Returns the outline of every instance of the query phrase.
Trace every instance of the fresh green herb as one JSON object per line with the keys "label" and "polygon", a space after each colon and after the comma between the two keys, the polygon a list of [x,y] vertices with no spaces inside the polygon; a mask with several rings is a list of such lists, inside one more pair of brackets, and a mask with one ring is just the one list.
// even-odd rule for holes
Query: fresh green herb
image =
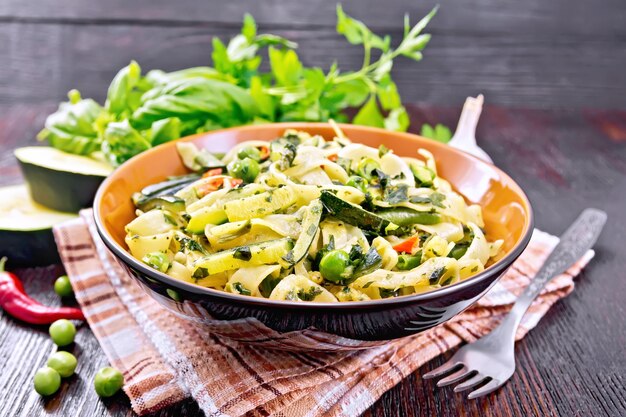
{"label": "fresh green herb", "polygon": [[445,208],[443,201],[447,198],[444,194],[436,192],[427,197],[415,196],[410,198],[410,203],[423,204],[431,204],[437,207],[441,208]]}
{"label": "fresh green herb", "polygon": [[207,268],[199,267],[194,272],[192,276],[195,280],[199,280],[208,276],[209,275],[208,272]]}
{"label": "fresh green herb", "polygon": [[241,260],[248,261],[250,260],[252,256],[250,248],[247,246],[244,246],[236,248],[233,254],[233,258]]}
{"label": "fresh green herb", "polygon": [[240,294],[245,295],[251,295],[251,291],[246,288],[240,282],[236,282],[232,284],[232,288]]}
{"label": "fresh green herb", "polygon": [[379,288],[379,293],[382,299],[383,298],[396,297],[400,294],[398,289],[395,290],[383,288]]}
{"label": "fresh green herb", "polygon": [[[39,138],[48,141],[51,146],[72,153],[87,155],[102,151],[110,163],[116,166],[133,156],[151,147],[190,134],[258,122],[349,120],[347,109],[358,108],[352,123],[382,127],[390,130],[405,131],[409,125],[409,118],[390,73],[396,58],[405,57],[415,61],[422,60],[422,51],[430,41],[430,35],[421,33],[436,13],[436,8],[412,27],[406,16],[403,37],[397,47],[393,48],[390,36],[378,36],[362,22],[347,15],[339,4],[337,8],[337,32],[345,37],[350,44],[363,46],[362,67],[355,71],[340,71],[335,63],[326,72],[319,67],[305,67],[295,51],[296,44],[284,38],[270,34],[258,34],[253,16],[245,15],[241,32],[225,43],[213,37],[212,67],[194,67],[168,73],[155,69],[143,75],[139,65],[134,61],[120,70],[111,82],[104,107],[91,99],[82,99],[78,91],[72,90],[68,95],[69,101],[61,104],[56,112],[48,117]],[[261,61],[266,52],[269,59],[269,71],[261,70]]]}
{"label": "fresh green herb", "polygon": [[370,273],[381,267],[382,263],[382,258],[375,248],[371,247],[368,251],[360,260],[359,264],[355,266],[352,275],[351,279],[353,280],[359,277]]}
{"label": "fresh green herb", "polygon": [[408,201],[409,200],[408,195],[408,186],[405,184],[400,184],[395,186],[389,186],[385,187],[383,194],[383,200],[393,205]]}
{"label": "fresh green herb", "polygon": [[449,142],[452,137],[452,133],[450,129],[444,125],[438,124],[434,127],[428,124],[422,125],[420,134],[421,136],[435,140],[439,142],[445,143]]}
{"label": "fresh green herb", "polygon": [[390,149],[388,148],[383,144],[381,144],[378,149],[378,154],[379,158],[381,158],[386,154],[390,152]]}
{"label": "fresh green herb", "polygon": [[432,271],[429,277],[429,284],[431,285],[435,285],[444,274],[446,272],[446,268],[444,267],[439,267]]}
{"label": "fresh green herb", "polygon": [[321,288],[312,286],[313,287],[309,287],[307,291],[305,291],[302,289],[298,290],[297,296],[300,300],[305,301],[313,301],[318,295],[322,293],[322,289]]}

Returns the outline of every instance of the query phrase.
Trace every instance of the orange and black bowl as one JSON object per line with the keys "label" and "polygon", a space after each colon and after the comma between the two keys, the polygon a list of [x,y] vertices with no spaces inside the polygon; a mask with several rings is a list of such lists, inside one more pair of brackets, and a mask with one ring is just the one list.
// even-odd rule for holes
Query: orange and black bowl
{"label": "orange and black bowl", "polygon": [[[520,255],[530,240],[533,228],[532,208],[524,192],[508,175],[496,167],[452,147],[414,135],[360,126],[340,125],[351,141],[373,147],[383,144],[401,156],[415,156],[417,149],[423,148],[431,152],[437,160],[438,174],[449,182],[469,202],[482,206],[486,233],[490,240],[504,239],[500,256],[482,272],[466,280],[430,292],[372,301],[333,303],[279,301],[233,294],[181,281],[153,269],[132,257],[124,243],[125,227],[136,215],[131,195],[146,186],[164,180],[168,177],[188,173],[177,154],[175,143],[166,143],[134,157],[111,174],[100,186],[94,204],[94,213],[98,232],[106,245],[121,264],[145,291],[166,308],[212,332],[235,340],[275,347],[302,347],[310,342],[310,349],[356,349],[379,345],[385,341],[418,333],[443,323],[466,309],[488,291]],[[331,139],[335,133],[330,125],[321,123],[282,123],[240,127],[201,134],[181,139],[215,152],[225,152],[239,142],[250,140],[271,140],[281,136],[286,129],[302,130]]]}

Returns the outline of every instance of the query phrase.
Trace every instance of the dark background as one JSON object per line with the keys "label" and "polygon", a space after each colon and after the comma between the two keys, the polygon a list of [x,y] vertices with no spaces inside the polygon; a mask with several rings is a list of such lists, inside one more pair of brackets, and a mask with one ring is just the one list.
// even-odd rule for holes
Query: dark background
{"label": "dark background", "polygon": [[[441,9],[427,29],[434,35],[421,63],[398,59],[393,72],[412,120],[413,132],[423,123],[441,122],[454,128],[465,96],[485,93],[486,103],[477,132],[480,145],[526,190],[535,210],[537,228],[559,235],[584,207],[595,206],[608,212],[609,222],[595,249],[596,257],[577,280],[576,291],[553,307],[532,332],[516,346],[517,372],[502,389],[477,401],[469,401],[447,389],[437,389],[432,381],[423,381],[420,375],[443,363],[453,352],[435,359],[388,392],[367,412],[365,416],[612,416],[626,416],[626,262],[624,242],[626,230],[626,0],[441,0]],[[168,70],[210,64],[210,42],[214,34],[226,39],[239,31],[244,10],[254,14],[261,32],[280,34],[298,42],[303,63],[327,68],[335,58],[343,70],[358,68],[362,52],[335,33],[335,1],[325,0],[0,0],[0,186],[20,182],[20,175],[11,149],[33,143],[46,117],[73,87],[102,102],[112,76],[133,58],[146,70],[157,68]],[[32,376],[54,348],[44,326],[34,328],[12,319],[0,311],[0,416],[132,416],[126,397],[121,394],[102,402],[91,388],[91,376],[107,361],[87,325],[79,326],[75,349],[79,362],[76,376],[63,383],[59,393],[44,401],[32,390]],[[434,1],[384,0],[344,0],[344,10],[381,34],[388,33],[399,42],[404,12],[410,12],[414,22],[429,11]],[[48,305],[61,304],[51,287],[55,277],[62,273],[61,265],[17,270],[29,294]],[[190,400],[159,413],[158,417],[199,414],[197,406]]]}
{"label": "dark background", "polygon": [[[27,103],[63,100],[68,89],[77,88],[87,97],[103,100],[108,85],[117,70],[134,58],[145,70],[157,68],[171,70],[210,63],[211,37],[217,35],[225,39],[238,32],[244,11],[250,12],[257,20],[261,32],[280,34],[298,42],[303,63],[327,69],[334,59],[343,70],[359,67],[362,57],[360,47],[353,47],[335,32],[335,0],[323,0],[1,0],[0,8],[0,103]],[[440,0],[441,9],[427,29],[434,35],[422,62],[417,63],[404,59],[397,60],[393,73],[405,101],[460,106],[466,96],[484,92],[487,103],[519,107],[626,108],[626,3],[622,0]],[[348,14],[360,19],[377,32],[391,34],[396,43],[400,40],[404,13],[409,12],[414,22],[427,13],[437,1],[391,0],[345,0],[342,5]]]}

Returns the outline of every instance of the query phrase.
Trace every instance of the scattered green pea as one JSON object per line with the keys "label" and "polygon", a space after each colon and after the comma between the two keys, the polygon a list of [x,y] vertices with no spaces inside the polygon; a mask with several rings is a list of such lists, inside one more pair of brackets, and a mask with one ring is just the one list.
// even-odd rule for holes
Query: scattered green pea
{"label": "scattered green pea", "polygon": [[124,378],[120,371],[111,367],[104,367],[97,372],[94,379],[94,387],[97,394],[101,397],[111,397],[120,389],[121,389],[124,383]]}
{"label": "scattered green pea", "polygon": [[69,279],[67,275],[62,275],[55,280],[54,285],[54,290],[59,296],[64,297],[69,297],[73,295],[73,290]]}
{"label": "scattered green pea", "polygon": [[49,329],[49,333],[54,343],[60,346],[65,346],[71,344],[74,340],[76,329],[73,323],[65,319],[61,319],[56,321],[51,324]]}
{"label": "scattered green pea", "polygon": [[320,262],[319,269],[322,276],[329,281],[338,282],[344,279],[344,275],[349,264],[349,254],[342,250],[332,250],[323,256]]}
{"label": "scattered green pea", "polygon": [[230,175],[236,178],[240,178],[247,183],[253,183],[260,171],[260,167],[257,161],[248,157],[241,160],[235,160],[228,164],[227,168]]}
{"label": "scattered green pea", "polygon": [[259,149],[255,147],[251,146],[246,146],[239,150],[237,156],[240,159],[250,158],[258,162],[261,161],[261,153]]}
{"label": "scattered green pea", "polygon": [[57,371],[61,377],[65,378],[69,377],[74,374],[77,364],[77,360],[75,356],[68,352],[64,351],[57,351],[49,358],[47,362],[47,366]]}
{"label": "scattered green pea", "polygon": [[48,396],[53,394],[59,390],[61,383],[61,377],[58,372],[54,369],[50,367],[43,367],[38,369],[34,377],[34,387],[37,393],[43,396]]}

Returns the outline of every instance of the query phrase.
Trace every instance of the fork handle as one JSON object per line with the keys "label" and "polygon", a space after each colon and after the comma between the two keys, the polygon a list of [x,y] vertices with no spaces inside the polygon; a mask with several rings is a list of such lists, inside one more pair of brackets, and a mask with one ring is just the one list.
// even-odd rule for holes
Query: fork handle
{"label": "fork handle", "polygon": [[582,212],[575,222],[571,225],[561,237],[559,243],[551,253],[544,264],[534,278],[515,303],[510,313],[502,324],[512,324],[513,336],[524,314],[545,286],[551,279],[564,272],[587,252],[596,242],[607,220],[607,214],[599,209],[589,208]]}
{"label": "fork handle", "polygon": [[475,98],[471,96],[467,98],[463,107],[455,133],[451,143],[457,142],[464,143],[476,143],[475,134],[477,124],[481,114],[484,98],[482,94]]}

